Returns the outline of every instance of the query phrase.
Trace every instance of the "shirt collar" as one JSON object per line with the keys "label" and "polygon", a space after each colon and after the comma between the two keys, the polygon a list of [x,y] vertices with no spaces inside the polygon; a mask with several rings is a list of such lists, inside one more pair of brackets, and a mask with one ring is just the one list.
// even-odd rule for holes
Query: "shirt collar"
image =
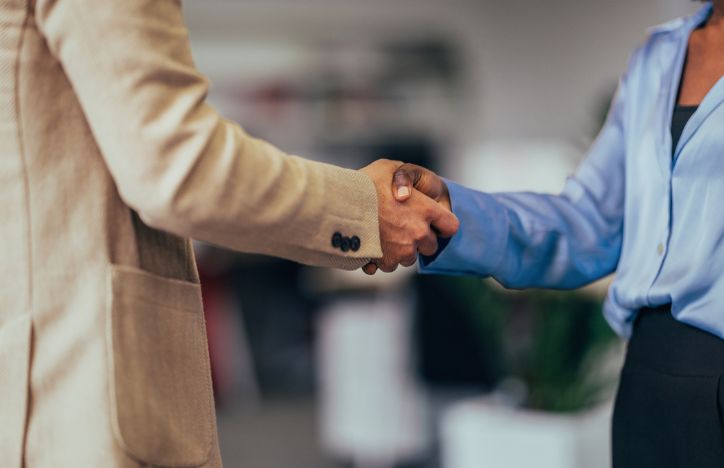
{"label": "shirt collar", "polygon": [[652,35],[672,32],[684,29],[693,28],[705,21],[711,13],[713,9],[713,5],[710,1],[705,4],[698,11],[691,15],[675,19],[657,26],[649,28],[648,32]]}

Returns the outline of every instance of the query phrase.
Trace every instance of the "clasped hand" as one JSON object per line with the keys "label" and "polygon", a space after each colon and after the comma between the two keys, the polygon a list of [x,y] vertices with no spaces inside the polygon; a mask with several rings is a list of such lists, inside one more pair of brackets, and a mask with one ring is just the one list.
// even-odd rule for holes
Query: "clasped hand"
{"label": "clasped hand", "polygon": [[399,265],[412,266],[416,261],[418,253],[430,256],[438,251],[438,238],[452,237],[459,229],[459,221],[452,211],[447,187],[440,177],[434,173],[422,167],[397,161],[381,159],[362,169],[373,181],[376,187],[378,200],[380,237],[383,254],[382,259],[374,259],[362,269],[368,274],[373,274],[379,269],[385,272],[393,272]]}

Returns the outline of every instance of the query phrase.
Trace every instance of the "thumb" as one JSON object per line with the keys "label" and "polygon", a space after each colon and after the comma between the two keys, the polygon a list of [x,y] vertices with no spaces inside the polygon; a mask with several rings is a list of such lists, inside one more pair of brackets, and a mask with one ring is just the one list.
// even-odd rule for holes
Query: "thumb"
{"label": "thumb", "polygon": [[393,195],[398,202],[403,202],[410,198],[414,184],[416,174],[403,168],[406,165],[403,165],[394,172],[392,186]]}
{"label": "thumb", "polygon": [[410,196],[413,188],[421,192],[434,200],[438,201],[444,191],[445,185],[438,175],[431,171],[418,165],[410,164],[404,164],[395,171],[393,178],[393,193],[396,199],[401,202],[407,200]]}

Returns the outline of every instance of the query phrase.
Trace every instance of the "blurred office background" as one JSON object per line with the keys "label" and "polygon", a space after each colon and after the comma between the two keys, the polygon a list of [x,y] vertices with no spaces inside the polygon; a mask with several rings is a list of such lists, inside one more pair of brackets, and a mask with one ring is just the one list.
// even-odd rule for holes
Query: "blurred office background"
{"label": "blurred office background", "polygon": [[[607,281],[570,293],[504,291],[491,282],[470,278],[418,277],[413,268],[375,277],[311,268],[276,259],[238,254],[198,244],[218,412],[221,447],[226,466],[255,468],[410,467],[474,468],[528,466],[607,467],[609,402],[615,386],[622,347],[599,314]],[[269,140],[288,152],[357,169],[382,156],[426,165],[451,178],[482,190],[531,190],[555,193],[576,167],[602,123],[614,88],[632,50],[643,40],[647,27],[693,11],[698,4],[683,0],[257,0],[186,0],[183,4],[197,64],[212,82],[211,102],[252,134]]]}

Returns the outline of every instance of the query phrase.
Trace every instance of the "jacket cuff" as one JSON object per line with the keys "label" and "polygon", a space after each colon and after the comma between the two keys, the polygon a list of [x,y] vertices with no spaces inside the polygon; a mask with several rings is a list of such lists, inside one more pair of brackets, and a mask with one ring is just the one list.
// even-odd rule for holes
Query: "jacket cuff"
{"label": "jacket cuff", "polygon": [[339,168],[334,166],[327,166],[325,172],[324,191],[328,199],[325,204],[324,219],[319,227],[319,233],[322,249],[334,255],[338,255],[348,259],[364,260],[363,264],[372,259],[382,257],[382,252],[379,228],[377,192],[373,181],[365,174],[359,171]]}

